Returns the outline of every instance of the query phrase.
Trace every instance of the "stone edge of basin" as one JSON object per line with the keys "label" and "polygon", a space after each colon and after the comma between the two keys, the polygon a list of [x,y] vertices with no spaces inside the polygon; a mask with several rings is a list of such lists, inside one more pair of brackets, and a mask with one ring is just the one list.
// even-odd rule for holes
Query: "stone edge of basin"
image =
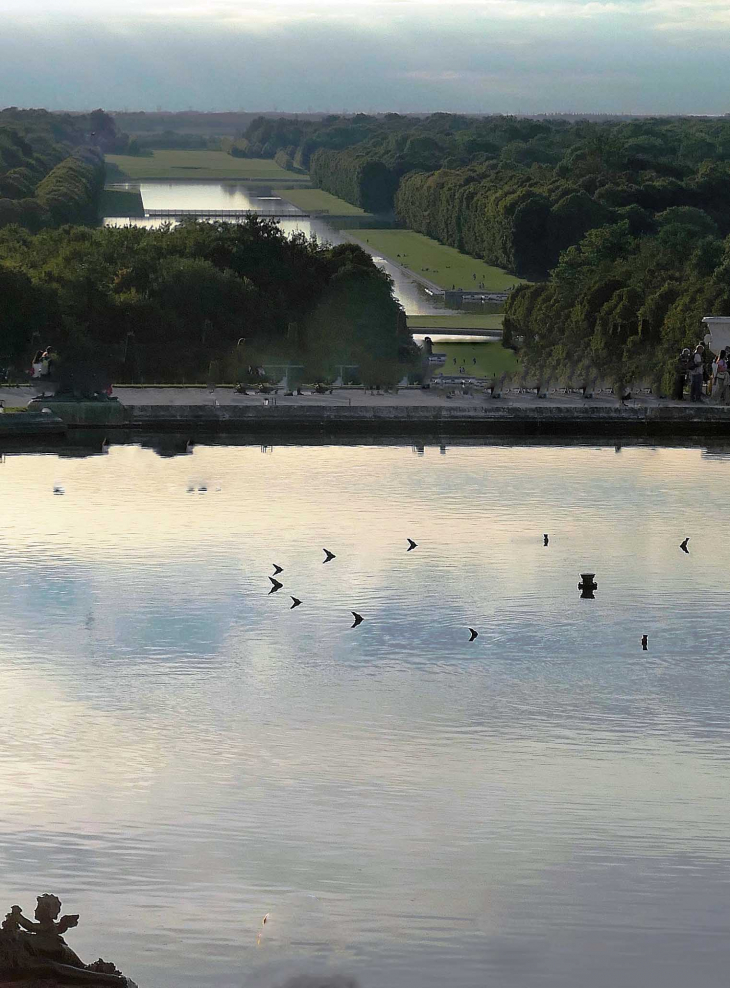
{"label": "stone edge of basin", "polygon": [[52,414],[37,412],[20,412],[12,414],[7,413],[0,415],[0,438],[31,436],[64,435],[67,430],[67,423],[56,414]]}
{"label": "stone edge of basin", "polygon": [[[34,414],[33,420],[39,431],[62,431],[64,427],[84,428],[184,430],[189,428],[228,431],[252,429],[282,430],[298,426],[333,430],[392,429],[406,427],[432,428],[444,425],[485,433],[499,429],[550,432],[603,427],[628,427],[647,432],[730,432],[730,407],[679,405],[633,406],[582,405],[573,407],[540,405],[458,405],[454,406],[410,405],[270,405],[146,405],[49,403],[54,416]],[[20,429],[12,435],[25,433]]]}

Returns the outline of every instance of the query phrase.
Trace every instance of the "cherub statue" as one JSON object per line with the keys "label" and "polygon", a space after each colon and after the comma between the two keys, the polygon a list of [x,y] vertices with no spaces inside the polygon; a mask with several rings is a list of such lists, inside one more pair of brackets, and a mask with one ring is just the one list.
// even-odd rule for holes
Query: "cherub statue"
{"label": "cherub statue", "polygon": [[32,952],[47,959],[75,967],[84,968],[84,964],[71,948],[66,944],[62,936],[67,930],[78,925],[79,915],[66,915],[56,922],[61,910],[61,900],[56,896],[49,893],[38,897],[35,912],[36,923],[23,917],[20,907],[13,906],[7,919],[34,936],[29,942]]}
{"label": "cherub statue", "polygon": [[135,988],[134,983],[124,977],[113,964],[99,960],[87,966],[65,942],[62,935],[69,929],[78,925],[78,915],[65,915],[60,918],[61,902],[55,895],[46,894],[38,897],[35,912],[35,922],[24,918],[20,906],[13,906],[0,926],[0,983],[7,974],[15,981],[35,981],[39,976],[55,978],[59,985],[85,983],[91,987],[114,986],[118,988]]}

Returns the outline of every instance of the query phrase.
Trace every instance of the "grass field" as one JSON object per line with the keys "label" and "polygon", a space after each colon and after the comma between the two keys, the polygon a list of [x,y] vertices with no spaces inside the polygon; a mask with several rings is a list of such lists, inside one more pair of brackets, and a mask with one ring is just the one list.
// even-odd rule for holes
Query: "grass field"
{"label": "grass field", "polygon": [[450,327],[457,329],[485,329],[502,330],[503,315],[499,313],[476,314],[464,313],[456,315],[408,315],[408,326],[410,330],[448,329]]}
{"label": "grass field", "polygon": [[281,189],[279,194],[296,206],[308,212],[324,211],[336,216],[363,216],[367,215],[361,208],[353,205],[348,202],[320,189]]}
{"label": "grass field", "polygon": [[418,233],[407,230],[362,229],[357,231],[356,239],[416,273],[422,275],[442,288],[475,288],[482,282],[487,290],[506,290],[523,281],[497,267],[491,266],[480,260],[469,256]]}
{"label": "grass field", "polygon": [[489,378],[501,374],[505,371],[512,372],[519,366],[514,351],[503,347],[500,343],[446,343],[434,342],[434,353],[445,353],[447,358],[444,368],[434,368],[435,375],[441,371],[445,375],[461,375],[460,367],[464,367],[466,376],[485,377]]}
{"label": "grass field", "polygon": [[268,182],[286,182],[288,186],[300,181],[307,184],[310,180],[308,175],[299,176],[281,168],[271,159],[248,159],[236,158],[222,151],[197,150],[155,150],[151,157],[142,157],[122,155],[106,155],[106,161],[118,170],[107,177],[124,177],[132,179],[186,178],[195,179],[235,179]]}
{"label": "grass field", "polygon": [[144,210],[143,201],[139,190],[129,190],[103,189],[100,197],[98,211],[99,217],[144,217]]}

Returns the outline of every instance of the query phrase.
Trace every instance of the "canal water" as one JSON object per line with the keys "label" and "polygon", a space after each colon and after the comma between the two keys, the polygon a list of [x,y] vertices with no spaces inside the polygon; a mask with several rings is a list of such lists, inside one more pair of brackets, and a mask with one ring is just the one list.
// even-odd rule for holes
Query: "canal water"
{"label": "canal water", "polygon": [[[84,959],[112,958],[143,988],[274,987],[297,975],[341,974],[367,988],[539,988],[724,986],[730,961],[728,926],[730,756],[727,507],[730,461],[725,451],[691,448],[526,446],[200,446],[187,456],[165,457],[134,445],[112,446],[107,456],[6,455],[0,464],[0,895],[32,914],[36,894],[55,891],[81,922],[66,938]],[[576,585],[585,570],[596,573],[596,599],[581,599]],[[274,562],[282,566],[283,590],[269,595]]]}
{"label": "canal water", "polygon": [[[278,195],[277,191],[260,185],[253,186],[238,182],[211,182],[178,180],[172,181],[159,180],[115,185],[116,188],[139,189],[146,209],[210,209],[212,217],[219,210],[247,210],[269,214],[283,211],[287,213],[302,211]],[[402,269],[371,250],[377,264],[393,278],[395,294],[409,315],[453,315],[455,311],[445,306],[443,300],[428,293],[425,288]],[[300,232],[308,236],[314,235],[322,242],[336,244],[346,242],[347,234],[320,216],[311,218],[304,216],[300,219],[286,218],[280,221],[281,230],[289,234]],[[105,218],[104,223],[113,225],[127,223],[150,227],[159,226],[166,221],[158,218]],[[466,305],[462,311],[470,311],[470,306]],[[471,310],[480,311],[478,307],[471,306]]]}

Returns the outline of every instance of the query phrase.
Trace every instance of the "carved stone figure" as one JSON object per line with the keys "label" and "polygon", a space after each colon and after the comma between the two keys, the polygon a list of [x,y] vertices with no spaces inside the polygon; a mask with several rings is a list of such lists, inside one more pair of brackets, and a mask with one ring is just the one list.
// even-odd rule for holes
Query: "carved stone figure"
{"label": "carved stone figure", "polygon": [[118,988],[137,988],[111,964],[100,959],[92,965],[85,965],[63,939],[63,933],[78,925],[79,915],[65,915],[58,919],[61,909],[61,901],[55,895],[46,894],[38,897],[35,912],[35,922],[23,916],[21,908],[14,904],[0,926],[0,982],[6,977],[22,984],[44,978],[59,986],[82,983],[92,986],[114,985]]}

